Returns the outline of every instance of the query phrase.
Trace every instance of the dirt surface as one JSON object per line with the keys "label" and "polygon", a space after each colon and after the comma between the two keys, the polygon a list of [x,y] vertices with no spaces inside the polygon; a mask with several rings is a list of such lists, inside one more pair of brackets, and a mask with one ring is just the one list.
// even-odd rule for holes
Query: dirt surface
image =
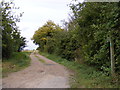
{"label": "dirt surface", "polygon": [[[7,77],[3,78],[3,88],[67,88],[71,87],[69,85],[68,79],[69,75],[69,71],[63,66],[48,59],[36,53],[36,54],[33,53],[30,55],[31,59],[31,65],[25,69],[17,72],[12,73]],[[38,60],[40,60],[41,59],[45,61],[43,62]]]}

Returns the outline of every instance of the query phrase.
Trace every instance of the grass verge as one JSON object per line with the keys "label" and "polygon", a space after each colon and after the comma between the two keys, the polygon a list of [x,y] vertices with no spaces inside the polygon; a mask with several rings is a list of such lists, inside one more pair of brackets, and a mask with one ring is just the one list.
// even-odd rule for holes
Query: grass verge
{"label": "grass verge", "polygon": [[94,68],[83,64],[79,64],[79,63],[73,61],[69,61],[58,56],[45,53],[39,53],[42,55],[58,63],[63,65],[72,70],[75,71],[75,75],[71,78],[70,82],[71,88],[120,88],[120,85],[112,82],[112,78],[109,76],[107,76],[103,73],[99,71],[98,71]]}
{"label": "grass verge", "polygon": [[8,74],[12,72],[16,72],[29,66],[30,64],[30,60],[31,60],[29,56],[31,52],[17,52],[13,53],[12,57],[8,59],[3,59],[2,62],[2,77],[4,77],[8,76]]}

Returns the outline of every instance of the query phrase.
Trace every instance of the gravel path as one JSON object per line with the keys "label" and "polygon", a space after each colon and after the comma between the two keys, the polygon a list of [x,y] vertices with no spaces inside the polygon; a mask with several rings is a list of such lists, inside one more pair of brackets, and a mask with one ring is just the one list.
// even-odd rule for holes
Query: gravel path
{"label": "gravel path", "polygon": [[[43,56],[36,54],[33,53],[30,55],[31,59],[31,65],[27,68],[23,70],[17,72],[11,73],[8,77],[4,78],[3,79],[3,88],[68,88],[70,87],[68,82],[69,72],[65,67],[59,64],[48,59]],[[39,61],[39,59],[41,59],[45,61],[43,62]]]}

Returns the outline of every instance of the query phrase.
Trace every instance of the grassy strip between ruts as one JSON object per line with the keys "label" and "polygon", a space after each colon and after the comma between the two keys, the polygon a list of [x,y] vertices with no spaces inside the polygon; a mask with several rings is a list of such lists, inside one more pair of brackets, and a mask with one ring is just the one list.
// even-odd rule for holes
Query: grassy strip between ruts
{"label": "grassy strip between ruts", "polygon": [[40,62],[45,63],[45,60],[41,59],[40,57],[36,55],[36,56]]}
{"label": "grassy strip between ruts", "polygon": [[4,77],[8,76],[8,74],[12,72],[16,72],[29,66],[30,64],[30,60],[31,60],[29,56],[31,52],[15,52],[10,59],[3,59],[2,62],[2,77]]}
{"label": "grassy strip between ruts", "polygon": [[101,72],[96,70],[95,68],[82,64],[76,63],[78,62],[70,61],[69,61],[58,56],[50,54],[45,53],[41,53],[40,51],[40,54],[56,62],[61,64],[74,71],[75,71],[75,75],[70,79],[70,82],[71,88],[120,88],[120,85],[112,82],[112,80],[110,76],[107,76]]}

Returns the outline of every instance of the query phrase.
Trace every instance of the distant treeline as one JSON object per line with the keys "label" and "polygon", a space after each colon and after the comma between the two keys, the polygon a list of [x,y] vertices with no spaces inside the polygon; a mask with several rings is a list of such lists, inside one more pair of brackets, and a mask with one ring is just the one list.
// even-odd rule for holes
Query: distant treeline
{"label": "distant treeline", "polygon": [[65,29],[61,29],[60,26],[56,25],[53,21],[49,21],[44,25],[37,30],[34,35],[33,38],[35,44],[39,45],[38,49],[42,52],[47,52],[51,54],[56,54],[71,61],[72,60],[79,60],[79,62],[84,63],[88,65],[93,66],[100,71],[102,71],[108,75],[110,74],[111,67],[110,52],[110,40],[112,40],[112,44],[114,48],[115,68],[115,72],[120,75],[120,2],[94,2],[82,2],[84,3],[70,4],[69,3],[70,8],[73,12],[70,17],[69,22],[64,22],[65,26]]}
{"label": "distant treeline", "polygon": [[2,20],[2,25],[0,26],[0,30],[2,30],[2,33],[1,32],[0,34],[2,34],[2,56],[4,58],[10,58],[10,57],[13,53],[14,52],[19,52],[26,46],[26,42],[25,44],[26,41],[25,38],[21,36],[20,31],[17,25],[16,26],[16,22],[20,22],[20,18],[22,15],[22,13],[19,14],[21,15],[13,15],[15,14],[11,11],[14,9],[19,9],[15,7],[13,2],[9,2],[1,1],[1,7],[0,7],[2,18],[1,16]]}

